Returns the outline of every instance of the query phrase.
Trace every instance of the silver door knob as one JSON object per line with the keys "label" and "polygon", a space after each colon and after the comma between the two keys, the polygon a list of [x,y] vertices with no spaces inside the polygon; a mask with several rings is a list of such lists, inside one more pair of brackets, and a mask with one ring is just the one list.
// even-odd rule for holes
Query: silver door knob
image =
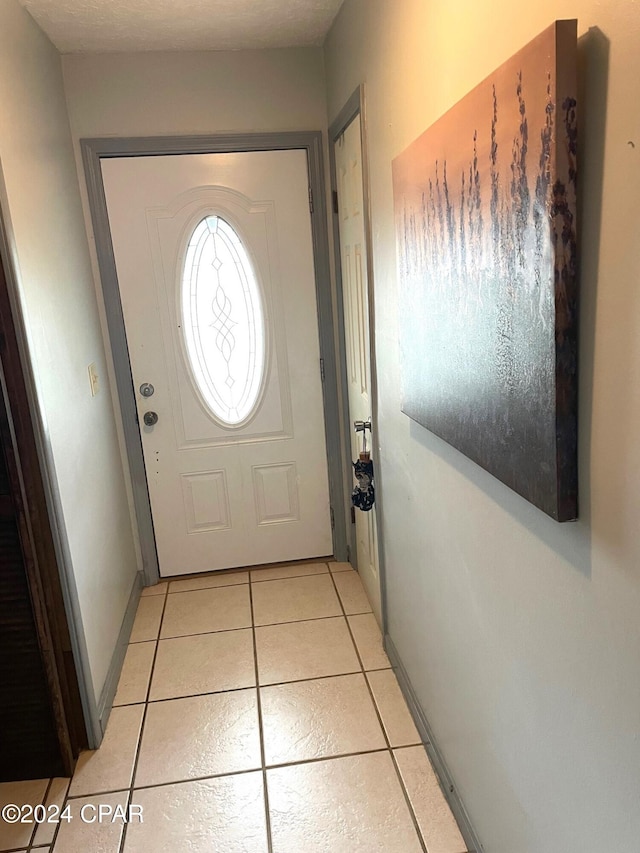
{"label": "silver door knob", "polygon": [[155,425],[158,421],[158,417],[157,413],[152,411],[147,411],[149,412],[145,412],[143,418],[145,425],[150,427]]}
{"label": "silver door knob", "polygon": [[152,396],[155,390],[153,385],[149,383],[143,383],[139,389],[141,395],[146,398]]}
{"label": "silver door knob", "polygon": [[371,431],[371,421],[365,421],[355,420],[353,424],[355,432],[363,432],[366,430]]}

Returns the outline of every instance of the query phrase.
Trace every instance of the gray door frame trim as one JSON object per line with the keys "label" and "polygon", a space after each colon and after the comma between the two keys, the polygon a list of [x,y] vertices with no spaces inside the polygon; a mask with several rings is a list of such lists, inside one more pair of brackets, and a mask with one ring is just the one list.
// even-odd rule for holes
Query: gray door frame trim
{"label": "gray door frame trim", "polygon": [[[347,101],[329,128],[329,151],[331,194],[337,193],[336,148],[337,141],[351,122],[359,115],[361,123],[361,157],[363,176],[364,222],[368,279],[367,286],[369,309],[369,320],[372,418],[374,431],[371,443],[371,449],[375,473],[376,499],[374,509],[376,516],[378,540],[378,563],[381,601],[382,627],[383,637],[387,631],[386,578],[384,557],[383,516],[383,493],[377,428],[378,422],[378,392],[375,335],[375,302],[370,193],[365,90],[364,84],[360,84]],[[332,216],[334,257],[336,284],[339,371],[341,379],[341,391],[345,402],[342,435],[345,447],[349,453],[352,426],[349,419],[348,393],[342,275],[338,214],[333,209]],[[345,518],[349,530],[348,539],[352,563],[356,559],[355,525]],[[350,491],[351,476],[349,476],[348,495]],[[350,463],[348,469],[351,475]]]}
{"label": "gray door frame trim", "polygon": [[320,350],[324,368],[323,389],[330,501],[332,507],[334,556],[343,561],[347,553],[345,507],[341,458],[341,432],[338,413],[337,356],[334,340],[334,320],[332,303],[322,135],[320,131],[278,133],[84,139],[80,141],[110,342],[121,409],[124,434],[142,555],[145,586],[155,584],[159,578],[159,568],[129,357],[100,163],[101,159],[137,156],[157,156],[175,154],[238,152],[301,149],[306,150],[312,205],[311,222],[315,272]]}

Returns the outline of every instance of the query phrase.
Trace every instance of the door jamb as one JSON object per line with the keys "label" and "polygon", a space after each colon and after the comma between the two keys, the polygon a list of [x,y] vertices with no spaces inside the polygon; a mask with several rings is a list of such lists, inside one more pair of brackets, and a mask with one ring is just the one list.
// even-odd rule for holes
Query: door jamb
{"label": "door jamb", "polygon": [[135,513],[139,533],[145,586],[157,583],[160,576],[146,476],[124,323],[100,164],[101,159],[121,157],[304,149],[307,155],[320,353],[322,364],[326,443],[334,554],[337,560],[345,560],[347,552],[345,506],[341,460],[341,433],[338,414],[337,355],[334,340],[334,322],[331,289],[322,135],[320,131],[275,133],[156,137],[96,138],[80,140],[109,337],[114,366],[132,487]]}
{"label": "door jamb", "polygon": [[[363,179],[364,223],[367,265],[367,287],[369,314],[369,354],[371,374],[371,392],[372,418],[375,430],[378,424],[378,390],[375,351],[375,307],[370,192],[365,90],[364,84],[360,84],[347,101],[329,128],[329,161],[332,199],[337,199],[336,143],[348,126],[359,114],[361,123],[361,156]],[[349,419],[347,369],[341,257],[338,215],[334,204],[332,211],[333,242],[336,285],[339,372],[341,383],[341,393],[344,401],[344,415],[341,426],[344,446],[349,454],[352,426]],[[383,516],[382,505],[381,470],[378,441],[372,438],[371,449],[375,473],[376,496],[374,510],[376,514],[378,545],[378,565],[381,601],[382,633],[386,636],[387,626],[386,599],[386,578],[384,560],[382,520]],[[355,526],[345,517],[348,532],[347,536],[352,564],[356,559]],[[351,492],[350,476],[347,485],[347,495]],[[344,469],[351,471],[350,459]],[[345,510],[351,504],[347,499]]]}

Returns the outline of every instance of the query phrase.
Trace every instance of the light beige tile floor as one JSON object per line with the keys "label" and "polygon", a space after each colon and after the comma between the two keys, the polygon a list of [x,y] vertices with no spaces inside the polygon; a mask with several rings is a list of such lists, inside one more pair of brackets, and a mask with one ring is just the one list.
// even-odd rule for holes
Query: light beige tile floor
{"label": "light beige tile floor", "polygon": [[[180,579],[147,590],[142,598],[102,748],[82,754],[74,778],[0,784],[0,805],[9,802],[69,806],[73,819],[57,824],[0,826],[0,851],[52,853],[329,853],[465,853],[464,842],[434,774],[382,646],[380,633],[358,576],[347,563],[313,563]],[[128,806],[142,808],[143,823],[134,814],[125,822]],[[99,821],[97,807],[101,804],[112,811]]]}

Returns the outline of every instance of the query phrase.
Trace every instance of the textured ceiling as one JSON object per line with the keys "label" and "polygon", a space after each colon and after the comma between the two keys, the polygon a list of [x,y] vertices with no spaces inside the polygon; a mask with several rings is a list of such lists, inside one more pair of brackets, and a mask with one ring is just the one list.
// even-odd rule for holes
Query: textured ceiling
{"label": "textured ceiling", "polygon": [[62,53],[170,50],[206,50],[305,46],[321,44],[343,0],[19,0]]}

